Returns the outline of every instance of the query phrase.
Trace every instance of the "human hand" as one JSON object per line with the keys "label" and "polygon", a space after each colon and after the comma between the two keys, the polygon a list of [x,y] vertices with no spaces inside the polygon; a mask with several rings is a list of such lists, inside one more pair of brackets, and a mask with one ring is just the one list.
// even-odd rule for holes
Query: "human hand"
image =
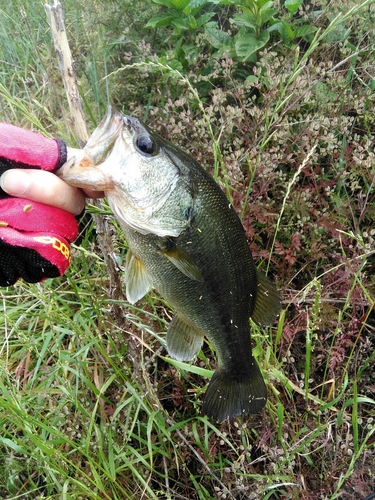
{"label": "human hand", "polygon": [[102,193],[85,192],[69,186],[51,172],[57,169],[67,160],[69,155],[75,155],[75,150],[68,148],[62,141],[46,138],[38,134],[6,124],[0,124],[0,278],[0,286],[12,285],[20,276],[29,282],[37,282],[49,277],[57,277],[64,273],[70,263],[70,244],[76,237],[78,229],[74,216],[83,212],[86,196],[99,197]]}
{"label": "human hand", "polygon": [[77,216],[83,211],[86,197],[98,198],[103,196],[102,192],[81,190],[70,186],[56,176],[49,173],[57,171],[68,159],[76,154],[77,150],[69,147],[61,140],[48,138],[36,133],[8,124],[0,123],[0,198],[6,193],[11,196],[24,198],[41,203],[54,206],[68,211]]}

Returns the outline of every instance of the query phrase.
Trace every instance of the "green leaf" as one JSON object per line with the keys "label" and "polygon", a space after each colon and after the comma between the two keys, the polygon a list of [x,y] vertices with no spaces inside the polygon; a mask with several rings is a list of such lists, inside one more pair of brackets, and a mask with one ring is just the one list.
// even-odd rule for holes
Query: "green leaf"
{"label": "green leaf", "polygon": [[[256,0],[257,7],[263,9],[268,3],[268,7],[265,8],[271,8],[273,6],[274,2],[269,0]],[[245,0],[245,3],[247,3],[247,0]]]}
{"label": "green leaf", "polygon": [[239,4],[238,0],[210,0],[210,2],[214,4],[225,5],[239,5]]}
{"label": "green leaf", "polygon": [[164,6],[168,8],[173,8],[179,11],[179,12],[183,11],[183,10],[189,2],[189,0],[153,0],[153,2]]}
{"label": "green leaf", "polygon": [[255,53],[264,47],[269,40],[270,36],[269,31],[265,30],[257,37],[253,34],[246,32],[241,34],[237,38],[235,44],[235,48],[237,56],[244,62],[248,60]]}
{"label": "green leaf", "polygon": [[305,25],[298,27],[295,31],[295,37],[298,38],[303,37],[307,35],[311,34],[317,31],[318,28],[314,26],[306,25]]}
{"label": "green leaf", "polygon": [[246,77],[246,81],[250,83],[256,83],[258,82],[258,78],[254,75],[250,75]]}
{"label": "green leaf", "polygon": [[256,20],[253,15],[247,12],[239,14],[235,14],[230,20],[233,24],[235,24],[240,27],[246,27],[256,31],[257,27],[256,22]]}
{"label": "green leaf", "polygon": [[196,60],[199,54],[200,50],[197,46],[196,44],[188,44],[184,43],[182,47],[186,57],[190,62]]}
{"label": "green leaf", "polygon": [[[206,0],[202,0],[198,1],[199,0],[194,0],[189,2],[189,3],[185,8],[183,12],[187,15],[191,14],[195,17],[197,17],[199,13],[208,2]],[[214,14],[214,12],[208,9],[207,9],[209,14],[211,14],[211,18]]]}
{"label": "green leaf", "polygon": [[285,0],[284,6],[291,14],[295,14],[298,10],[301,5],[302,5],[303,1],[304,0]]}
{"label": "green leaf", "polygon": [[213,374],[213,371],[198,367],[198,366],[187,364],[188,363],[178,361],[168,357],[162,356],[159,357],[168,363],[182,370],[202,376],[207,378],[211,378]]}
{"label": "green leaf", "polygon": [[287,45],[293,40],[294,40],[296,35],[294,31],[289,24],[284,21],[279,21],[279,22],[271,26],[268,31],[273,31],[277,30],[279,33],[284,44]]}
{"label": "green leaf", "polygon": [[189,6],[189,7],[193,8],[193,9],[198,7],[202,7],[208,3],[210,2],[207,0],[190,0],[188,4]]}
{"label": "green leaf", "polygon": [[162,58],[160,58],[160,61],[165,63],[163,64],[168,64],[169,67],[174,70],[181,72],[183,71],[183,66],[180,61],[179,61],[176,59],[166,60],[168,61],[162,61]]}
{"label": "green leaf", "polygon": [[161,14],[153,17],[148,21],[145,27],[148,28],[153,28],[157,27],[170,25],[172,20],[176,17],[167,13],[163,14]]}
{"label": "green leaf", "polygon": [[190,0],[170,0],[173,4],[176,9],[180,11],[184,10],[187,5],[188,5],[189,1]]}
{"label": "green leaf", "polygon": [[17,443],[9,439],[4,437],[0,437],[0,442],[1,444],[10,448],[17,453],[24,454],[26,454],[26,449],[21,446]]}
{"label": "green leaf", "polygon": [[211,44],[214,48],[219,49],[228,47],[229,49],[232,39],[227,33],[217,28],[217,23],[210,23],[210,25],[206,25],[205,32]]}
{"label": "green leaf", "polygon": [[181,30],[185,30],[190,28],[189,23],[187,19],[177,17],[173,19],[172,18],[171,24],[175,27]]}
{"label": "green leaf", "polygon": [[236,14],[233,17],[230,21],[238,26],[242,27],[244,26],[250,28],[256,32],[275,15],[279,10],[271,8],[274,2],[267,2],[258,12],[255,16],[252,11],[248,10],[242,13]]}
{"label": "green leaf", "polygon": [[153,0],[153,2],[159,5],[160,5],[164,6],[168,8],[172,8],[174,7],[172,1],[170,0]]}
{"label": "green leaf", "polygon": [[197,23],[197,21],[195,17],[191,15],[190,14],[187,18],[188,23],[191,30],[196,30],[198,26]]}
{"label": "green leaf", "polygon": [[270,1],[269,0],[259,11],[258,18],[259,16],[258,25],[259,27],[263,25],[271,19],[278,11],[278,9],[276,9],[272,8],[274,2]]}
{"label": "green leaf", "polygon": [[197,26],[198,28],[202,26],[207,24],[214,15],[214,12],[209,12],[204,14],[197,19]]}

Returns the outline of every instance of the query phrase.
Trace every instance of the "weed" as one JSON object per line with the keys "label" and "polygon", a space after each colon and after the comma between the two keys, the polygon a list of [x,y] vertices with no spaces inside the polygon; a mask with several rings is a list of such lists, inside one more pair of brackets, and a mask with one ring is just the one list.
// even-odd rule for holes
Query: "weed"
{"label": "weed", "polygon": [[[172,142],[188,151],[215,176],[240,216],[258,265],[274,276],[283,294],[283,310],[277,325],[265,331],[253,325],[254,351],[268,384],[269,400],[263,414],[217,426],[199,414],[205,385],[216,364],[212,348],[207,343],[193,364],[177,363],[164,354],[165,333],[172,314],[168,306],[154,291],[134,306],[111,297],[108,275],[95,239],[95,229],[89,220],[66,277],[31,286],[19,281],[14,287],[1,290],[0,327],[2,342],[0,348],[0,496],[6,498],[155,498],[192,499],[363,498],[374,491],[375,299],[374,260],[375,175],[373,106],[374,102],[373,1],[291,2],[248,2],[260,9],[250,13],[238,3],[197,2],[176,11],[188,26],[169,29],[171,54],[156,30],[143,28],[159,11],[154,2],[113,1],[77,2],[66,0],[64,7],[87,117],[93,129],[109,100],[126,112],[137,114]],[[4,120],[64,139],[75,145],[42,5],[16,1],[1,5],[0,108]],[[236,42],[243,36],[261,37],[266,29],[270,39],[249,56],[236,54]],[[118,226],[112,224],[111,235],[119,265],[127,249]],[[112,220],[107,205],[87,209]],[[254,27],[243,25],[245,13],[252,14]],[[303,25],[318,30],[298,31]],[[218,31],[215,43],[209,31]]]}

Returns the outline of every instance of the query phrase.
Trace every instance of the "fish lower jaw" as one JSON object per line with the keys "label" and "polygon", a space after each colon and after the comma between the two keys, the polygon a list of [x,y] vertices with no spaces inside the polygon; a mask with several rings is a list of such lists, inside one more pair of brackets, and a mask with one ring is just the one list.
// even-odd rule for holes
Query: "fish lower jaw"
{"label": "fish lower jaw", "polygon": [[69,185],[83,189],[88,189],[96,191],[111,191],[114,187],[114,182],[98,168],[94,166],[83,166],[80,164],[74,164],[74,158],[64,164],[55,174]]}

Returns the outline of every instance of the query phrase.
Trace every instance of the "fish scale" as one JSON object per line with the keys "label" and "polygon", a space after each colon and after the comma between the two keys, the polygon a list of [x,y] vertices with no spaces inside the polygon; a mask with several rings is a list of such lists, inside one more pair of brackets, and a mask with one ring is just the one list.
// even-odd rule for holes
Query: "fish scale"
{"label": "fish scale", "polygon": [[[104,189],[107,199],[123,231],[129,247],[125,268],[125,281],[128,300],[134,304],[152,288],[156,289],[174,309],[175,314],[167,333],[167,348],[170,355],[179,360],[192,360],[200,350],[205,336],[213,346],[217,359],[217,368],[208,386],[203,403],[203,412],[217,421],[258,412],[264,407],[267,397],[267,390],[258,365],[253,357],[251,343],[250,316],[258,323],[269,323],[276,317],[280,309],[279,295],[272,283],[256,269],[241,222],[219,186],[194,159],[149,130],[134,118],[121,115],[109,109],[105,118],[91,137],[81,154],[63,166],[59,174],[66,182],[79,187]],[[147,212],[137,198],[136,184],[131,176],[139,182],[142,201],[149,192]],[[102,151],[107,136],[111,144]],[[100,152],[96,146],[100,137]],[[164,177],[157,182],[158,173]]]}

